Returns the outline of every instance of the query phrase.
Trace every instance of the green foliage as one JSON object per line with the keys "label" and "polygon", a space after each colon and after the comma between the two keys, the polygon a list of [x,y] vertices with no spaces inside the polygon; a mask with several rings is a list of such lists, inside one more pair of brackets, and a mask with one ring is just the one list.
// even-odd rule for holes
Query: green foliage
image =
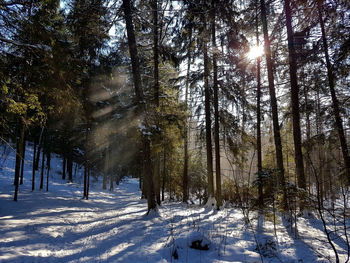
{"label": "green foliage", "polygon": [[204,203],[208,197],[207,194],[207,181],[205,164],[203,161],[203,156],[199,153],[194,151],[191,155],[190,153],[189,164],[189,188],[193,199],[196,199]]}
{"label": "green foliage", "polygon": [[[234,1],[216,1],[217,49],[212,50],[209,31],[203,27],[202,19],[205,15],[209,26],[211,6],[208,1],[200,2],[184,1],[174,5],[172,1],[159,3],[160,10],[164,8],[166,12],[159,12],[159,75],[160,91],[159,108],[154,103],[154,71],[152,15],[150,1],[136,1],[133,17],[142,81],[141,85],[144,93],[143,112],[136,111],[133,99],[135,95],[131,79],[130,63],[125,34],[124,18],[119,11],[119,2],[112,3],[104,0],[76,0],[67,2],[64,10],[60,10],[58,0],[37,1],[19,1],[10,5],[1,4],[0,89],[0,134],[12,135],[20,123],[30,130],[31,140],[38,139],[42,126],[46,129],[55,151],[83,162],[82,152],[93,167],[102,171],[107,150],[112,149],[112,159],[110,167],[113,172],[141,176],[143,167],[142,139],[147,138],[151,143],[151,163],[161,162],[160,174],[165,176],[165,188],[174,198],[181,199],[184,158],[183,142],[187,120],[191,117],[190,126],[189,189],[192,198],[205,200],[207,183],[205,165],[206,161],[201,149],[191,149],[194,142],[204,145],[203,68],[203,39],[208,41],[209,57],[215,55],[218,62],[220,140],[233,168],[246,175],[250,162],[249,156],[256,146],[256,107],[256,63],[245,55],[255,41],[256,27],[255,7],[256,1],[247,1],[245,5]],[[300,80],[301,118],[309,127],[304,153],[310,155],[309,180],[311,187],[315,182],[315,173],[331,182],[335,188],[342,184],[342,165],[337,154],[339,145],[328,97],[327,77],[319,34],[317,10],[311,7],[295,8],[293,17],[296,31],[308,33],[301,40],[304,44],[298,47],[298,76]],[[258,186],[263,185],[265,207],[279,206],[282,195],[280,183],[277,176],[273,132],[270,126],[270,110],[268,104],[264,64],[262,63],[262,90],[263,176],[261,181],[256,180],[251,188],[247,186],[247,178],[243,176],[241,181],[224,180],[222,187],[225,200],[239,204],[256,200]],[[279,101],[278,108],[283,119],[280,125],[286,181],[295,183],[294,152],[292,126],[288,80],[287,53],[281,28],[283,16],[277,2],[267,6],[272,53]],[[346,15],[349,5],[343,1],[338,3],[338,8],[331,3],[323,6],[330,49],[336,75],[336,85],[343,116],[346,117],[349,106],[349,38]],[[297,197],[303,199],[307,194],[289,183],[287,189],[289,199],[294,202]],[[183,102],[185,85],[189,87],[188,102]],[[116,29],[116,40],[108,33],[114,25]],[[305,7],[304,1],[295,1],[295,7]],[[188,76],[184,70],[186,63],[190,64]],[[253,174],[255,169],[255,159],[251,161]],[[213,65],[209,62],[209,72],[213,72]],[[208,82],[212,86],[212,74]],[[312,173],[311,164],[316,167]],[[261,30],[259,22],[257,28]]]}
{"label": "green foliage", "polygon": [[239,188],[233,180],[229,178],[225,178],[223,182],[222,187],[223,200],[224,200],[227,202],[234,204],[239,204],[241,203],[241,199],[239,194],[238,191]]}

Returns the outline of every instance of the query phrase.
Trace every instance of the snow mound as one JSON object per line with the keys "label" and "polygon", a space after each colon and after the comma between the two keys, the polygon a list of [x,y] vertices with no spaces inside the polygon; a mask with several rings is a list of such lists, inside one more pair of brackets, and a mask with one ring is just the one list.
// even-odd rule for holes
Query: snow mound
{"label": "snow mound", "polygon": [[214,209],[216,208],[216,199],[214,197],[210,197],[204,206],[205,208]]}

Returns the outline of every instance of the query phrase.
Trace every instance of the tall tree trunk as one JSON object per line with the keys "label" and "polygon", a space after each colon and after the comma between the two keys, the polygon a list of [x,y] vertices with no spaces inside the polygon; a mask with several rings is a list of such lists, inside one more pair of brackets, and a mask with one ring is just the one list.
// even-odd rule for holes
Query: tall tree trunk
{"label": "tall tree trunk", "polygon": [[89,128],[87,124],[86,130],[85,143],[84,161],[84,181],[83,198],[87,199],[86,198],[87,194],[87,177],[88,161],[87,153],[88,145],[88,138],[87,140],[88,134],[87,136]]}
{"label": "tall tree trunk", "polygon": [[40,154],[41,152],[41,141],[39,138],[39,141],[36,158],[35,165],[35,170],[38,171],[39,169]]}
{"label": "tall tree trunk", "polygon": [[[310,120],[309,103],[308,96],[309,90],[307,85],[305,85],[304,90],[305,107],[306,117],[306,140],[307,142],[305,147],[306,151],[306,156],[310,156],[308,155],[311,154],[312,149],[310,139],[311,141],[311,125]],[[306,158],[305,161],[305,172],[307,179],[308,193],[311,194],[311,169],[310,171],[311,166],[309,158]]]}
{"label": "tall tree trunk", "polygon": [[21,163],[21,135],[22,131],[24,128],[22,123],[21,123],[17,125],[16,140],[16,155],[14,181],[15,188],[14,197],[14,201],[17,201],[18,197],[19,182]]}
{"label": "tall tree trunk", "polygon": [[35,163],[36,155],[37,141],[38,140],[34,139],[34,144],[33,149],[34,147],[33,158],[32,174],[32,191],[34,191],[35,187]]}
{"label": "tall tree trunk", "polygon": [[271,53],[270,42],[268,35],[267,18],[266,11],[265,0],[260,0],[261,15],[263,28],[264,37],[264,41],[266,62],[268,74],[269,89],[270,97],[270,102],[272,114],[273,123],[274,139],[276,154],[277,169],[278,169],[280,185],[282,186],[283,194],[283,199],[284,209],[288,210],[287,194],[286,189],[286,185],[284,173],[283,156],[281,138],[278,117],[277,99],[276,98],[274,80],[273,65],[271,57]]}
{"label": "tall tree trunk", "polygon": [[[123,173],[120,175],[119,173],[115,173],[115,180],[116,186],[119,186],[120,181],[123,176],[125,173],[124,174],[124,169],[120,169],[122,170],[119,172]],[[119,171],[118,169],[117,171]]]}
{"label": "tall tree trunk", "polygon": [[219,102],[218,93],[219,86],[218,83],[218,70],[216,57],[218,53],[216,42],[216,28],[215,21],[216,11],[215,0],[212,0],[212,18],[211,22],[212,38],[212,46],[213,74],[213,78],[214,100],[214,117],[215,121],[214,132],[215,154],[216,181],[216,195],[217,209],[219,209],[222,205],[221,179],[220,155],[219,124],[219,111],[218,100]]}
{"label": "tall tree trunk", "polygon": [[156,107],[159,107],[159,57],[159,53],[158,48],[159,50],[158,44],[159,46],[158,39],[158,0],[152,0],[151,4],[153,17],[153,51],[154,69],[153,73],[154,83],[154,103]]}
{"label": "tall tree trunk", "polygon": [[[186,115],[184,131],[184,159],[183,182],[183,202],[187,204],[189,196],[188,181],[188,164],[189,158],[188,154],[189,126],[189,119]],[[187,112],[188,110],[188,102],[189,82],[190,74],[191,56],[192,34],[192,27],[190,27],[189,30],[189,40],[190,38],[187,54],[187,72],[186,76],[185,93],[185,106]],[[164,159],[165,157],[165,152],[164,154]]]}
{"label": "tall tree trunk", "polygon": [[62,168],[63,166],[62,171],[62,180],[65,180],[66,178],[66,168],[67,160],[65,156],[64,155],[62,161],[63,163]]}
{"label": "tall tree trunk", "polygon": [[109,149],[108,147],[106,148],[105,157],[104,169],[103,180],[103,189],[106,190],[107,188],[107,178],[109,174]]}
{"label": "tall tree trunk", "polygon": [[[324,195],[324,182],[323,178],[324,172],[324,162],[325,160],[323,152],[324,152],[324,144],[322,141],[318,141],[317,146],[318,169],[317,173],[317,177],[315,178],[317,182],[318,191],[319,196],[322,203],[323,205]],[[316,121],[316,133],[319,135],[323,135],[324,129],[323,130],[323,125],[321,113],[321,106],[320,93],[317,89],[316,98],[317,102]]]}
{"label": "tall tree trunk", "polygon": [[[158,0],[152,0],[151,4],[152,8],[153,20],[153,50],[154,70],[153,74],[154,82],[154,103],[156,108],[159,109],[159,97],[160,93],[159,86],[159,53],[158,48],[159,50],[158,35]],[[153,177],[157,204],[159,205],[161,204],[160,193],[160,153],[156,153],[155,157],[154,166],[154,177]],[[159,127],[159,116],[157,119]],[[158,112],[156,109],[156,113],[158,116]]]}
{"label": "tall tree trunk", "polygon": [[40,189],[43,189],[44,172],[45,168],[45,154],[43,149],[42,154],[42,163],[41,168],[40,183]]}
{"label": "tall tree trunk", "polygon": [[155,196],[157,204],[159,205],[161,204],[160,191],[160,153],[156,153],[154,164],[154,169],[153,167],[154,173],[153,179],[154,183]]}
{"label": "tall tree trunk", "polygon": [[[257,64],[257,159],[258,181],[259,181],[258,188],[258,203],[260,211],[264,208],[263,193],[262,171],[262,154],[261,133],[261,58],[259,55],[256,62]],[[257,46],[260,46],[259,35],[258,13],[258,3],[256,0],[256,36]]]}
{"label": "tall tree trunk", "polygon": [[89,166],[88,168],[88,172],[87,183],[86,196],[86,200],[88,200],[89,196],[89,192],[90,182],[90,178],[91,170]]}
{"label": "tall tree trunk", "polygon": [[47,178],[46,187],[46,191],[48,191],[49,185],[49,177],[51,165],[51,154],[49,151],[47,154]]}
{"label": "tall tree trunk", "polygon": [[[306,181],[305,179],[304,168],[302,150],[301,132],[300,125],[299,99],[299,88],[297,80],[297,73],[296,54],[295,50],[293,37],[292,18],[291,9],[289,0],[284,0],[284,6],[286,14],[286,23],[288,43],[289,57],[289,66],[291,90],[291,97],[293,124],[294,153],[296,169],[297,181],[298,187],[302,189],[306,190]],[[304,200],[300,200],[299,204],[300,210],[304,210]]]}
{"label": "tall tree trunk", "polygon": [[[147,199],[146,189],[144,175],[145,177],[145,174],[143,170],[142,172],[142,176],[141,174],[142,182],[141,197],[142,198]],[[144,168],[144,161],[142,161],[142,171]]]}
{"label": "tall tree trunk", "polygon": [[[182,199],[183,203],[187,203],[189,198],[188,193],[188,152],[188,121],[186,118],[186,123],[184,129],[184,166],[182,182],[183,182],[182,187],[183,193],[183,197]],[[187,92],[187,87],[186,90]],[[187,102],[187,99],[186,100]]]}
{"label": "tall tree trunk", "polygon": [[150,141],[147,137],[143,139],[144,147],[143,146],[144,154],[144,176],[145,180],[144,182],[148,204],[148,210],[147,214],[152,210],[156,209],[156,204],[154,187],[152,168],[152,160],[150,159],[151,153],[150,145]]}
{"label": "tall tree trunk", "polygon": [[164,201],[165,190],[166,176],[166,151],[164,147],[163,154],[163,163],[162,178],[162,201]]}
{"label": "tall tree trunk", "polygon": [[[88,183],[88,172],[90,168],[90,142],[90,138],[91,124],[90,122],[92,118],[92,108],[91,104],[87,102],[86,105],[86,112],[85,117],[87,122],[86,125],[85,141],[84,162],[85,162],[84,169],[84,189],[83,198],[84,198],[87,200],[88,189],[87,191]],[[87,92],[88,94],[88,89]]]}
{"label": "tall tree trunk", "polygon": [[341,120],[339,104],[336,94],[335,89],[335,76],[332,69],[332,65],[330,61],[328,50],[328,45],[326,37],[325,29],[322,12],[322,8],[323,0],[318,0],[317,5],[318,3],[318,9],[319,19],[321,27],[323,47],[326,61],[327,72],[328,76],[328,80],[332,101],[334,116],[336,126],[340,143],[345,167],[346,177],[350,186],[350,158],[348,149],[344,130],[342,120]]}
{"label": "tall tree trunk", "polygon": [[114,187],[113,181],[114,177],[113,179],[113,173],[110,173],[109,177],[110,181],[110,186],[109,190],[112,191],[113,191]]}
{"label": "tall tree trunk", "polygon": [[38,171],[39,165],[40,154],[41,152],[42,144],[44,133],[44,127],[42,127],[40,134],[38,145],[37,154],[35,164],[35,170]]}
{"label": "tall tree trunk", "polygon": [[21,164],[20,179],[20,183],[22,186],[23,182],[24,170],[25,156],[26,144],[25,135],[25,131],[24,126],[21,132],[21,157],[22,155]]}
{"label": "tall tree trunk", "polygon": [[108,168],[109,173],[108,171],[110,182],[110,186],[109,190],[112,191],[114,188],[113,182],[114,176],[112,166],[112,149],[110,146],[109,151],[108,166],[109,170]]}
{"label": "tall tree trunk", "polygon": [[[139,176],[139,189],[142,190],[142,178],[141,173],[137,176]],[[141,193],[141,195],[142,195],[142,194]],[[141,198],[142,198],[142,197],[141,196]]]}
{"label": "tall tree trunk", "polygon": [[207,39],[209,36],[207,29],[206,15],[205,12],[202,16],[203,24],[203,34],[202,38],[203,42],[204,66],[204,82],[205,104],[205,118],[206,140],[207,166],[208,190],[208,194],[209,200],[214,197],[214,193],[213,170],[213,161],[212,150],[211,127],[211,121],[210,102],[209,79],[209,63],[207,47]]}
{"label": "tall tree trunk", "polygon": [[132,20],[132,14],[130,0],[123,0],[122,9],[123,7],[125,21],[126,25],[128,41],[129,51],[131,60],[133,80],[135,89],[135,97],[136,103],[143,103],[143,93],[141,83],[140,65],[138,55],[136,40],[134,32],[134,28]]}
{"label": "tall tree trunk", "polygon": [[72,160],[73,158],[72,149],[69,149],[69,151],[67,161],[67,166],[68,178],[69,182],[73,182],[73,160]]}
{"label": "tall tree trunk", "polygon": [[[136,102],[138,105],[139,112],[145,111],[144,103],[143,98],[143,93],[141,83],[141,77],[139,65],[139,61],[133,23],[132,20],[132,14],[130,0],[123,0],[123,4],[122,4],[126,26],[127,32],[129,50],[131,61],[134,86],[135,86]],[[148,213],[156,208],[156,204],[154,196],[154,187],[151,161],[150,141],[148,137],[142,136],[143,145],[144,161],[144,184],[146,187],[146,193],[148,201]]]}
{"label": "tall tree trunk", "polygon": [[87,194],[87,172],[88,166],[87,168],[87,164],[85,161],[84,170],[84,183],[83,198],[87,199],[86,198]]}

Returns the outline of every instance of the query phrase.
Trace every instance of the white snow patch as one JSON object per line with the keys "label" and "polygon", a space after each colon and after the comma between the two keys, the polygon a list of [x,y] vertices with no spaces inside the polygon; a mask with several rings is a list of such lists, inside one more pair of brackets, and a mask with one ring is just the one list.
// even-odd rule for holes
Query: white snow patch
{"label": "white snow patch", "polygon": [[[320,220],[316,218],[298,218],[298,227],[299,239],[295,237],[279,215],[277,215],[277,237],[274,236],[273,223],[265,220],[261,231],[257,231],[257,213],[250,212],[251,227],[246,224],[242,211],[234,208],[228,208],[217,211],[215,199],[208,202],[209,207],[201,207],[194,205],[185,205],[179,202],[165,202],[147,217],[147,201],[141,199],[137,179],[127,178],[113,191],[102,190],[102,183],[98,180],[91,180],[90,200],[82,200],[82,169],[78,170],[77,174],[72,183],[62,182],[60,173],[62,161],[54,154],[52,158],[49,192],[38,190],[39,181],[37,177],[35,191],[31,192],[31,166],[29,161],[25,165],[24,184],[20,186],[19,202],[13,202],[13,178],[14,156],[10,154],[6,160],[1,160],[4,166],[0,171],[0,263],[57,262],[131,262],[135,263],[158,262],[162,263],[169,262],[261,262],[259,251],[265,253],[264,262],[334,262],[334,254],[327,242]],[[341,262],[346,262],[347,254],[344,236],[340,236],[334,240]],[[201,237],[205,244],[209,244],[209,250],[199,250],[190,248],[191,241]],[[33,152],[29,145],[25,156],[31,161]],[[173,259],[176,248],[178,259]]]}

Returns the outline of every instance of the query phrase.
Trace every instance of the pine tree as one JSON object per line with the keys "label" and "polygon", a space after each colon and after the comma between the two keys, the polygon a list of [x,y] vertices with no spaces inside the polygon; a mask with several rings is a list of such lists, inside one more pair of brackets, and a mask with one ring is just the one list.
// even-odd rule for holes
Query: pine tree
{"label": "pine tree", "polygon": [[[214,191],[213,170],[212,144],[211,133],[211,105],[210,101],[209,72],[209,64],[208,51],[207,47],[208,43],[209,33],[207,29],[207,22],[206,13],[203,13],[201,18],[202,20],[202,45],[203,51],[204,73],[204,85],[205,107],[205,129],[206,143],[207,165],[208,191],[208,201],[211,202],[214,197]],[[208,10],[204,0],[204,10]]]}
{"label": "pine tree", "polygon": [[215,23],[216,9],[215,1],[212,0],[212,19],[211,23],[212,37],[212,45],[213,53],[212,51],[213,67],[213,74],[214,106],[214,116],[215,120],[214,133],[215,151],[216,185],[216,196],[217,208],[219,209],[222,205],[221,181],[221,176],[220,155],[220,139],[219,135],[220,131],[219,124],[219,105],[218,107],[219,102],[218,91],[219,87],[218,82],[218,72],[217,61],[216,57],[218,52],[216,42],[216,27]]}
{"label": "pine tree", "polygon": [[[284,6],[286,14],[286,24],[288,41],[289,59],[290,82],[291,84],[291,102],[292,106],[293,126],[294,150],[296,169],[296,173],[298,180],[298,187],[302,189],[306,190],[306,182],[305,178],[304,169],[302,149],[301,133],[300,124],[299,101],[299,88],[297,80],[297,75],[296,52],[294,46],[293,32],[292,25],[292,16],[290,4],[289,0],[284,0]],[[301,199],[300,206],[300,210],[304,210],[304,205]]]}
{"label": "pine tree", "polygon": [[[141,77],[139,65],[139,61],[133,23],[132,18],[131,4],[129,0],[123,0],[123,8],[126,25],[128,40],[129,52],[131,59],[133,77],[133,81],[136,95],[135,100],[139,108],[139,113],[145,110],[143,98],[144,98],[142,88],[141,81]],[[143,147],[143,153],[144,181],[148,203],[148,213],[155,209],[156,205],[154,187],[152,168],[151,163],[151,159],[150,138],[146,135],[142,135]]]}
{"label": "pine tree", "polygon": [[[256,95],[257,99],[256,104],[256,109],[257,121],[256,119],[257,125],[257,130],[256,128],[257,136],[257,163],[258,183],[259,181],[258,188],[258,202],[260,211],[264,207],[263,192],[262,171],[263,173],[262,160],[262,153],[261,130],[261,98],[262,94],[261,89],[261,58],[259,55],[256,59],[257,66],[256,68],[257,90]],[[255,4],[256,8],[255,12],[256,20],[256,44],[258,48],[260,46],[259,35],[258,5],[258,0],[255,0]]]}
{"label": "pine tree", "polygon": [[271,57],[271,52],[269,36],[268,35],[267,18],[265,0],[260,0],[261,17],[262,21],[264,38],[264,43],[265,47],[264,49],[265,53],[268,76],[269,88],[270,98],[270,102],[272,113],[273,125],[274,137],[276,156],[277,167],[279,176],[280,183],[282,187],[283,191],[283,201],[285,209],[287,210],[287,200],[286,185],[284,173],[283,155],[282,148],[280,129],[278,118],[278,112],[274,81],[273,64]]}
{"label": "pine tree", "polygon": [[328,49],[329,49],[327,41],[325,29],[322,12],[322,8],[323,0],[317,0],[317,5],[319,20],[321,28],[323,48],[324,55],[326,60],[327,75],[328,79],[328,83],[331,95],[335,122],[337,130],[343,156],[347,180],[350,185],[350,157],[347,144],[342,121],[340,115],[340,111],[339,104],[335,90],[335,77],[332,69],[332,65],[330,61]]}

